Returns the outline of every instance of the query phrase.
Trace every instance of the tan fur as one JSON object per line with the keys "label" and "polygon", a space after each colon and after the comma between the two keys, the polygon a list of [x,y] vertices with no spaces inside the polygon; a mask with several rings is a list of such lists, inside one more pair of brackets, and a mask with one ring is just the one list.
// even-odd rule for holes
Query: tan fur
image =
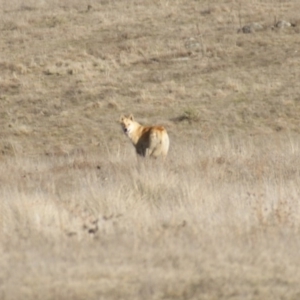
{"label": "tan fur", "polygon": [[120,123],[124,132],[129,138],[135,147],[137,154],[146,157],[160,157],[158,156],[166,157],[169,149],[169,137],[167,132],[165,128],[161,126],[144,126],[135,121],[132,115],[128,116],[130,117],[121,116]]}

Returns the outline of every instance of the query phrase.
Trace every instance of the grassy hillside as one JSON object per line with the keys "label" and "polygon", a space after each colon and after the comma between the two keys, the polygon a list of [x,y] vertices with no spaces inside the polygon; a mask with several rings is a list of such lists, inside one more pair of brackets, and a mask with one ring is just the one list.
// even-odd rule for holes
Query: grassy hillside
{"label": "grassy hillside", "polygon": [[[147,1],[68,1],[0,1],[0,135],[0,299],[265,299],[298,299],[300,274],[299,236],[300,220],[300,183],[299,86],[300,70],[300,1],[248,1]],[[133,113],[140,123],[165,125],[170,135],[171,143],[169,156],[165,162],[137,159],[132,146],[117,122],[122,113]],[[290,22],[291,27],[276,26],[279,20]]]}

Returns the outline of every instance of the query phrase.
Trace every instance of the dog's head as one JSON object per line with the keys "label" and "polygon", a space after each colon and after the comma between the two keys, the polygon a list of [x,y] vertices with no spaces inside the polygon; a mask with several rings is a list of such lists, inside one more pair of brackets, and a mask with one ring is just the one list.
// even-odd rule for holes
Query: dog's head
{"label": "dog's head", "polygon": [[120,118],[120,121],[119,121],[123,130],[125,134],[128,134],[131,130],[132,126],[134,122],[134,118],[132,114],[130,115],[128,116],[130,117],[123,116],[123,114]]}

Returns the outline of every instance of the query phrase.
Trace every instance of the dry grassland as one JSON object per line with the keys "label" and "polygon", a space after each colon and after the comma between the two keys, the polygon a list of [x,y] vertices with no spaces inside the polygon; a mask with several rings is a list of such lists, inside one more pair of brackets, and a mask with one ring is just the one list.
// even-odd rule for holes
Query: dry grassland
{"label": "dry grassland", "polygon": [[[241,1],[128,0],[44,1],[0,0],[0,201],[0,300],[23,299],[208,299],[300,299],[300,155],[300,84],[300,4],[299,0]],[[123,133],[117,121],[120,114],[131,112],[140,123],[163,124],[169,131],[171,142],[169,156],[162,166],[158,160],[137,159],[133,147]],[[237,30],[255,21],[263,26],[248,34]],[[274,25],[279,20],[285,20],[296,26],[279,28]]]}

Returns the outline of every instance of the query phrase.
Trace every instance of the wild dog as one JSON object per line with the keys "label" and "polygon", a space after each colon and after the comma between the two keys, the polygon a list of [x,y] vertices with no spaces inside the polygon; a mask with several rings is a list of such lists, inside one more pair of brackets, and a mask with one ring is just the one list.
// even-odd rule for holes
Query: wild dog
{"label": "wild dog", "polygon": [[123,116],[120,117],[120,123],[122,128],[124,132],[129,138],[134,146],[138,155],[145,157],[152,157],[156,158],[160,156],[166,157],[169,149],[169,137],[167,132],[165,128],[161,126],[144,126],[135,121],[132,113],[129,117]]}

